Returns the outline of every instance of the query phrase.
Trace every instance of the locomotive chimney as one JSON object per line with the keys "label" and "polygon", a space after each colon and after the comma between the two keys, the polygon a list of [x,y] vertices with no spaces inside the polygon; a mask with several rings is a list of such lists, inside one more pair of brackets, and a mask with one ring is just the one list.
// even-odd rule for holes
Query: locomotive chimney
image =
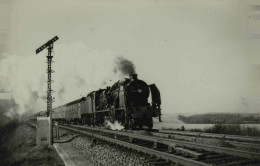
{"label": "locomotive chimney", "polygon": [[133,80],[137,80],[137,74],[132,74],[128,76],[131,78],[129,79]]}

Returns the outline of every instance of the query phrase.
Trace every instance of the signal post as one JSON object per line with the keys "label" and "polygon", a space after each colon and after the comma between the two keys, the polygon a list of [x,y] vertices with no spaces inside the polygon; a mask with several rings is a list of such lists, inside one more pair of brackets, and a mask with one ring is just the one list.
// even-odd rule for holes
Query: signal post
{"label": "signal post", "polygon": [[[56,36],[50,40],[36,50],[36,54],[37,54],[46,48],[48,48],[47,62],[47,79],[48,77],[47,84],[47,115],[48,119],[45,119],[48,121],[49,121],[47,126],[45,122],[41,122],[39,119],[39,122],[37,117],[37,123],[38,127],[40,125],[37,130],[43,129],[41,130],[43,131],[37,131],[37,139],[40,145],[45,142],[40,140],[44,140],[48,141],[48,144],[51,145],[53,144],[53,134],[52,115],[52,93],[51,84],[52,82],[51,75],[54,71],[51,68],[51,64],[53,56],[52,57],[53,43],[60,38]],[[48,125],[49,131],[49,133],[45,133],[46,129],[46,128]],[[44,121],[44,119],[43,119],[41,117],[42,121]],[[46,125],[43,125],[44,124]]]}

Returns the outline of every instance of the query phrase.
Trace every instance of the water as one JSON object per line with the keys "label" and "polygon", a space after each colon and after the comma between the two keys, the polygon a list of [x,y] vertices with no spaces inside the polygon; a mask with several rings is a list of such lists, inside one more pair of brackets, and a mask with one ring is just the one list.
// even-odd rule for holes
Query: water
{"label": "water", "polygon": [[[163,122],[159,122],[158,119],[153,119],[154,125],[153,129],[161,129],[162,127],[167,128],[177,129],[178,128],[180,129],[183,125],[185,128],[186,129],[203,129],[208,128],[214,126],[214,124],[186,124],[179,120],[178,119],[178,114],[174,114],[172,115],[168,115],[162,116],[162,118]],[[242,125],[251,127],[255,127],[260,130],[260,124],[240,124]]]}

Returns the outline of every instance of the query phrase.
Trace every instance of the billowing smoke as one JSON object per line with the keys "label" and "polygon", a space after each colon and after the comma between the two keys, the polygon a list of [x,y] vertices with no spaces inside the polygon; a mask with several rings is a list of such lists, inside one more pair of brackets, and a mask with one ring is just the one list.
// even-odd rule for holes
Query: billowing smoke
{"label": "billowing smoke", "polygon": [[[13,99],[12,98],[10,94],[3,92],[5,91],[0,91],[2,97],[0,101],[0,116],[1,116],[7,112],[10,108],[14,108],[16,106]],[[1,126],[1,122],[0,124]]]}
{"label": "billowing smoke", "polygon": [[115,73],[120,72],[121,72],[122,75],[127,75],[136,74],[135,69],[135,65],[133,64],[134,63],[122,57],[118,57],[115,61],[115,66],[114,71]]}
{"label": "billowing smoke", "polygon": [[124,125],[123,127],[118,121],[116,121],[113,123],[107,120],[104,122],[104,123],[106,127],[107,127],[112,130],[120,130],[124,129]]}
{"label": "billowing smoke", "polygon": [[39,99],[38,91],[36,91],[36,87],[38,89],[42,89],[44,84],[42,82],[44,79],[40,73],[39,75],[37,68],[41,66],[36,57],[37,56],[24,57],[12,55],[5,55],[3,59],[1,60],[0,65],[0,78],[1,76],[0,85],[1,89],[5,89],[3,90],[10,93],[12,97],[12,101],[14,102],[13,106],[4,114],[11,118],[22,115],[27,111],[31,111],[42,107],[44,103],[42,105],[42,100]]}
{"label": "billowing smoke", "polygon": [[[54,99],[53,108],[80,98],[95,90],[109,86],[127,75],[135,72],[135,68],[132,62],[122,57],[119,58],[113,55],[109,52],[104,52],[88,49],[81,41],[80,43],[68,44],[56,44],[54,48],[54,62],[52,68],[55,72],[52,76],[53,81],[52,86],[54,92],[52,95]],[[27,112],[37,112],[46,110],[47,72],[46,71],[47,67],[45,54],[46,50],[42,53],[35,55],[22,56],[14,55],[6,55],[5,58],[0,61],[0,88],[12,95],[16,106],[11,108],[6,114],[7,116],[12,117],[16,115],[20,116]]]}
{"label": "billowing smoke", "polygon": [[[59,89],[57,93],[59,98],[61,99],[65,98],[63,96],[65,93],[65,87],[63,86],[62,85],[61,89]],[[46,95],[46,97],[47,97],[47,96]]]}

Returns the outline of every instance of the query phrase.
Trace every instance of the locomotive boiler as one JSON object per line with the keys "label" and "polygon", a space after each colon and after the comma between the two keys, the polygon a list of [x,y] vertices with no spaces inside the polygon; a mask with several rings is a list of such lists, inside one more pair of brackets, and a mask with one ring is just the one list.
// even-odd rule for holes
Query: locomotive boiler
{"label": "locomotive boiler", "polygon": [[153,121],[152,117],[158,117],[161,122],[161,102],[160,93],[158,89],[155,84],[148,85],[143,81],[138,79],[137,74],[133,74],[128,78],[122,79],[111,86],[104,89],[100,89],[96,91],[90,93],[84,97],[53,109],[53,119],[61,122],[78,123],[92,125],[101,125],[107,120],[112,121],[110,122],[118,121],[128,129],[143,128],[144,125],[149,129],[153,129]]}

